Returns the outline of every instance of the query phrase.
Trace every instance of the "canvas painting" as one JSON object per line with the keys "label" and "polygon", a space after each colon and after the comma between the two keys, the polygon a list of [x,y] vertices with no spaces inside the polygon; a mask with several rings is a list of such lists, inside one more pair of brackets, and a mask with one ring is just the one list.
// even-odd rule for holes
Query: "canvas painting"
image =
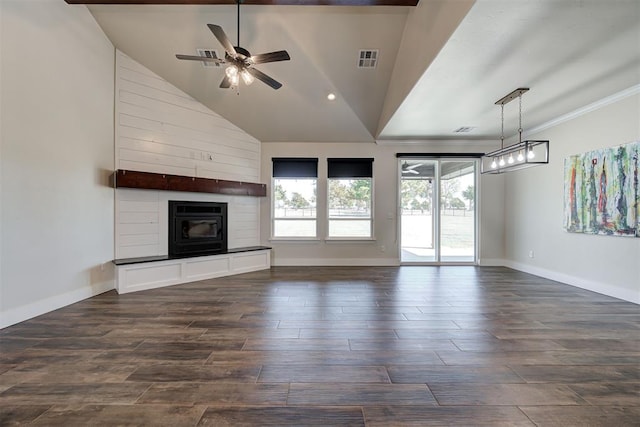
{"label": "canvas painting", "polygon": [[639,181],[640,153],[640,141],[615,147],[596,150],[565,158],[565,175],[564,228],[570,232],[634,237],[640,237],[640,185]]}

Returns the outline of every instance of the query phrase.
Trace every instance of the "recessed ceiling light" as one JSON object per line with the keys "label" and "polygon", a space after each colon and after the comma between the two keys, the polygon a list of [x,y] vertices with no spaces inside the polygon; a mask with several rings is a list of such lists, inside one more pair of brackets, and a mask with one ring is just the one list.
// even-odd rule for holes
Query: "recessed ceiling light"
{"label": "recessed ceiling light", "polygon": [[327,99],[331,101],[332,101],[336,99],[336,95],[334,93],[330,93],[327,95]]}

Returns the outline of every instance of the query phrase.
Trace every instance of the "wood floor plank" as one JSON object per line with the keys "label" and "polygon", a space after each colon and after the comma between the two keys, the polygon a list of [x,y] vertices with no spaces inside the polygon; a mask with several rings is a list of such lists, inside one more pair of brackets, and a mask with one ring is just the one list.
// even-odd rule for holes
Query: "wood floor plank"
{"label": "wood floor plank", "polygon": [[357,366],[380,366],[392,364],[403,365],[444,365],[441,359],[434,351],[405,351],[401,352],[388,350],[382,351],[326,351],[322,350],[306,351],[274,350],[270,351],[217,351],[212,353],[206,364],[231,363],[253,361],[265,364],[310,365],[334,365]]}
{"label": "wood floor plank", "polygon": [[617,339],[556,339],[555,341],[566,349],[570,350],[593,351],[615,349],[619,351],[640,352],[640,341],[633,341]]}
{"label": "wood floor plank", "polygon": [[606,351],[575,351],[551,352],[554,358],[562,364],[569,365],[630,365],[637,366],[640,359],[640,352],[635,352],[619,351],[615,348],[611,348]]}
{"label": "wood floor plank", "polygon": [[255,383],[262,368],[262,365],[225,364],[204,366],[200,365],[170,365],[156,364],[140,366],[127,377],[125,381],[150,383],[169,382],[240,382]]}
{"label": "wood floor plank", "polygon": [[31,423],[51,407],[47,405],[33,405],[17,404],[13,405],[9,404],[0,405],[0,426],[13,426],[26,425]]}
{"label": "wood floor plank", "polygon": [[489,352],[437,351],[436,352],[446,365],[469,365],[492,366],[529,365],[557,365],[563,363],[556,357],[558,352],[535,351],[509,352],[503,351]]}
{"label": "wood floor plank", "polygon": [[467,384],[463,385],[448,383],[434,383],[429,385],[430,389],[440,404],[445,406],[454,405],[511,405],[515,406],[524,405],[571,405],[588,404],[578,396],[577,392],[565,385],[545,384]]}
{"label": "wood floor plank", "polygon": [[562,345],[552,340],[536,339],[453,339],[452,341],[460,350],[470,352],[507,352],[530,351],[566,350]]}
{"label": "wood floor plank", "polygon": [[70,363],[68,364],[79,363],[91,360],[102,353],[102,350],[80,350],[58,349],[48,349],[30,348],[24,351],[15,353],[3,353],[0,346],[0,360],[5,364],[11,364],[18,365],[22,364],[35,365],[50,365]]}
{"label": "wood floor plank", "polygon": [[349,342],[351,350],[356,351],[382,351],[391,349],[398,352],[409,351],[454,351],[459,350],[451,340],[407,339],[400,340],[398,339],[350,339]]}
{"label": "wood floor plank", "polygon": [[543,366],[528,365],[524,366],[510,366],[512,370],[529,383],[562,383],[566,384],[583,382],[587,383],[596,382],[629,382],[631,381],[640,382],[640,365],[636,366],[568,366],[564,365],[558,366]]}
{"label": "wood floor plank", "polygon": [[197,424],[206,407],[190,406],[159,405],[61,405],[51,408],[33,422],[32,425],[53,427],[84,426],[155,426],[160,427],[193,426]]}
{"label": "wood floor plank", "polygon": [[329,405],[366,406],[389,405],[437,405],[436,401],[426,385],[408,384],[351,384],[337,383],[327,384],[291,383],[287,404],[291,405]]}
{"label": "wood floor plank", "polygon": [[[355,328],[345,329],[319,329],[300,329],[300,338],[307,339],[346,339],[350,340],[357,339],[398,339],[396,332],[392,329],[359,329]],[[286,331],[289,329],[285,329],[282,331]]]}
{"label": "wood floor plank", "polygon": [[283,350],[297,351],[322,350],[345,351],[349,349],[349,341],[346,339],[265,339],[259,338],[253,339],[249,338],[241,349],[246,350],[272,350],[276,351]]}
{"label": "wood floor plank", "polygon": [[591,406],[578,406],[574,407],[560,406],[524,406],[519,408],[538,426],[546,427],[586,426],[593,427],[632,426],[639,424],[640,416],[640,408],[636,407],[630,408],[621,407]]}
{"label": "wood floor plank", "polygon": [[535,425],[517,407],[491,406],[460,406],[452,407],[430,406],[382,406],[368,406],[364,408],[365,423],[369,427],[405,426],[411,427],[438,426],[442,427],[457,426],[500,427],[531,427]]}
{"label": "wood floor plank", "polygon": [[[33,365],[22,365],[8,372],[7,375],[14,374],[14,375],[23,374],[28,376],[19,382],[26,383],[51,384],[68,383],[122,383],[136,369],[135,365],[103,363],[92,363],[85,361],[80,363],[67,364]],[[0,376],[0,381],[2,381],[2,376]]]}
{"label": "wood floor plank", "polygon": [[571,384],[569,387],[585,400],[593,405],[614,406],[637,406],[640,402],[640,382],[630,382],[626,383],[616,382],[597,382],[599,383]]}
{"label": "wood floor plank", "polygon": [[475,383],[481,383],[485,384],[494,383],[502,384],[509,383],[523,383],[526,381],[511,369],[504,366],[491,367],[479,366],[394,366],[387,367],[390,378],[393,383],[411,384],[424,383],[428,384],[439,383],[458,383],[462,384]]}
{"label": "wood floor plank", "polygon": [[155,383],[138,399],[137,403],[177,405],[256,405],[279,406],[285,405],[289,388],[288,384],[250,384],[220,383]]}
{"label": "wood floor plank", "polygon": [[252,427],[260,425],[283,426],[315,426],[319,427],[332,426],[338,427],[343,426],[356,427],[365,425],[361,408],[340,407],[336,408],[316,406],[304,407],[252,407],[230,408],[219,408],[211,407],[206,410],[198,426],[233,427]]}
{"label": "wood floor plank", "polygon": [[351,365],[347,366],[337,365],[265,365],[259,375],[258,382],[267,383],[331,383],[335,384],[348,383],[390,383],[386,368],[378,366],[357,366]]}
{"label": "wood floor plank", "polygon": [[56,384],[19,384],[0,393],[0,406],[7,404],[33,404],[37,405],[50,404],[87,403],[108,404],[133,404],[149,387],[148,383],[127,384],[123,383],[102,383],[80,384],[58,383]]}

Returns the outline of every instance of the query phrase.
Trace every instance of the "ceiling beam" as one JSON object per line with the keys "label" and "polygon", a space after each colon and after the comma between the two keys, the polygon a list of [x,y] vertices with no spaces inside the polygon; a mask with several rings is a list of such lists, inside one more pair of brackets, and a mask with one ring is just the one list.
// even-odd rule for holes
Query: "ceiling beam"
{"label": "ceiling beam", "polygon": [[[348,6],[416,6],[419,0],[241,0],[241,4],[264,5],[305,5]],[[217,5],[236,4],[236,0],[64,0],[69,4],[90,4],[119,5],[138,5],[142,4],[151,5]]]}

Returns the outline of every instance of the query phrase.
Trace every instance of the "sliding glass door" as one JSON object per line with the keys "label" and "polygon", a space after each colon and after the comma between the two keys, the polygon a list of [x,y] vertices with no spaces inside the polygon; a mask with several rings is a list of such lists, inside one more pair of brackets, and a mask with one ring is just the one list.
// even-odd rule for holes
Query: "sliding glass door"
{"label": "sliding glass door", "polygon": [[401,262],[422,264],[437,263],[476,263],[476,204],[477,160],[462,158],[451,159],[399,158],[400,176],[400,194]]}

